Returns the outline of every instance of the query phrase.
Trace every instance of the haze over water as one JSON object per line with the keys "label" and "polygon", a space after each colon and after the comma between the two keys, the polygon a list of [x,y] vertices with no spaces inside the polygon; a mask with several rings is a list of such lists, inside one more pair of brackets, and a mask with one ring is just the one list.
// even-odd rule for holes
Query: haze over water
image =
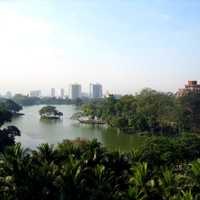
{"label": "haze over water", "polygon": [[11,125],[15,125],[19,128],[21,132],[21,136],[16,138],[16,141],[21,143],[24,147],[33,148],[37,146],[42,143],[56,144],[61,142],[66,139],[75,139],[80,138],[88,140],[96,139],[109,149],[125,151],[130,150],[139,145],[145,140],[145,137],[140,136],[136,135],[130,135],[122,133],[118,133],[117,130],[106,128],[101,126],[83,125],[80,124],[76,121],[69,119],[77,110],[75,106],[65,105],[60,106],[56,106],[58,110],[62,111],[64,115],[63,120],[55,122],[56,121],[41,121],[40,116],[38,112],[43,106],[32,106],[24,107],[23,111],[22,111],[25,115],[21,117],[18,117],[12,120]]}

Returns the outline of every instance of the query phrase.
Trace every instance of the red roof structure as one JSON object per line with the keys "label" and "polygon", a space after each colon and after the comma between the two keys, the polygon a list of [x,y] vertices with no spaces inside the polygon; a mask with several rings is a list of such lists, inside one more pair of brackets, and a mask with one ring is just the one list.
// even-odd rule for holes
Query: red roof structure
{"label": "red roof structure", "polygon": [[181,89],[179,89],[178,93],[177,91],[177,96],[181,97],[182,96],[186,96],[192,93],[199,93],[200,95],[200,84],[198,84],[198,81],[188,81],[188,84],[185,85],[185,88]]}

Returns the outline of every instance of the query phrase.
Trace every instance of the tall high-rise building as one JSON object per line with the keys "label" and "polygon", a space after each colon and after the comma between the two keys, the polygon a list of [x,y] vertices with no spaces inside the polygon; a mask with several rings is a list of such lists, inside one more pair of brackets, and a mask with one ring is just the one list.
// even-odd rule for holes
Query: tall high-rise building
{"label": "tall high-rise building", "polygon": [[33,97],[41,97],[41,90],[34,90],[30,91],[30,96]]}
{"label": "tall high-rise building", "polygon": [[63,88],[61,88],[60,93],[60,98],[64,99],[65,95],[65,92]]}
{"label": "tall high-rise building", "polygon": [[93,98],[102,98],[103,96],[103,92],[102,85],[100,84],[90,84],[90,97]]}
{"label": "tall high-rise building", "polygon": [[69,98],[73,100],[78,99],[76,98],[81,98],[81,85],[77,84],[71,84],[69,90]]}
{"label": "tall high-rise building", "polygon": [[53,99],[56,95],[56,91],[55,88],[51,88],[51,96]]}

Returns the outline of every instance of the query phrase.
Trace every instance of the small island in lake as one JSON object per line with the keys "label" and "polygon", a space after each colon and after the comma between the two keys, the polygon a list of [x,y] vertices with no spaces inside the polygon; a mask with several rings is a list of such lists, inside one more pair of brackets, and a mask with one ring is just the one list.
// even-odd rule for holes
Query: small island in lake
{"label": "small island in lake", "polygon": [[88,116],[84,116],[86,115],[82,112],[78,112],[74,114],[73,114],[71,118],[71,119],[79,121],[81,124],[87,124],[100,125],[104,125],[105,123],[103,120],[99,119],[96,117]]}
{"label": "small island in lake", "polygon": [[56,111],[56,107],[52,106],[44,106],[44,107],[40,109],[39,113],[41,117],[41,119],[53,120],[57,120],[61,119],[61,118],[63,115],[63,113],[58,111],[57,109]]}

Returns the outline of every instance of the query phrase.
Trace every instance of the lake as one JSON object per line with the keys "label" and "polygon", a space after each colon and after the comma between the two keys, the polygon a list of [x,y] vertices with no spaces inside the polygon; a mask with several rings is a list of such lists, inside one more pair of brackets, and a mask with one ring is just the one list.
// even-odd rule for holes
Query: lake
{"label": "lake", "polygon": [[127,151],[137,147],[143,143],[146,137],[137,135],[132,135],[120,133],[116,130],[111,128],[107,128],[104,126],[84,125],[74,120],[70,119],[71,116],[78,111],[75,106],[67,105],[59,105],[55,107],[64,114],[62,121],[41,121],[38,111],[44,106],[38,105],[36,106],[28,106],[24,107],[22,111],[25,115],[13,119],[11,123],[7,123],[6,125],[15,125],[20,129],[21,133],[21,137],[16,137],[16,141],[21,143],[25,147],[34,148],[40,144],[43,143],[55,144],[60,143],[65,139],[75,139],[79,137],[82,138],[91,140],[96,138],[100,142],[106,147],[112,150],[116,150]]}

